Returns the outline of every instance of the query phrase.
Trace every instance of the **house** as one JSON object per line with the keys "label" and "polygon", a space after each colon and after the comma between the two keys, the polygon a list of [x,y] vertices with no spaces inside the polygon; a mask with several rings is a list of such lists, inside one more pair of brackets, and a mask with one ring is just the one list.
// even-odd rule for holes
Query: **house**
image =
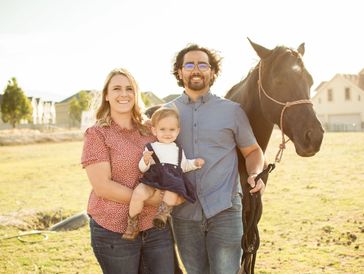
{"label": "house", "polygon": [[[72,122],[69,113],[69,107],[71,99],[68,98],[55,104],[56,116],[56,123],[57,127],[67,128],[72,126]],[[68,101],[67,99],[68,99],[70,100]]]}
{"label": "house", "polygon": [[[80,126],[80,122],[72,120],[70,116],[70,110],[69,112],[71,101],[75,98],[79,98],[80,91],[71,96],[55,104],[56,118],[57,116],[56,123],[57,127],[68,128],[75,127],[79,128]],[[87,93],[96,92],[98,91],[85,90]]]}
{"label": "house", "polygon": [[34,97],[28,97],[29,100],[32,106],[32,122],[30,122],[34,125],[48,125],[55,124],[56,120],[55,102],[51,101],[43,101],[43,99]]}
{"label": "house", "polygon": [[349,74],[337,74],[330,80],[322,83],[315,89],[316,93],[311,99],[313,103],[317,116],[327,131],[364,131],[364,68],[357,75]]}
{"label": "house", "polygon": [[[43,101],[43,99],[34,97],[28,97],[32,107],[32,117],[31,121],[25,120],[21,120],[19,125],[16,127],[27,128],[41,128],[45,126],[54,125],[56,121],[56,116],[55,103],[52,101]],[[1,111],[0,114],[0,129],[8,129],[12,126],[8,123],[4,123],[1,118]],[[0,95],[0,107],[2,102],[2,95]]]}

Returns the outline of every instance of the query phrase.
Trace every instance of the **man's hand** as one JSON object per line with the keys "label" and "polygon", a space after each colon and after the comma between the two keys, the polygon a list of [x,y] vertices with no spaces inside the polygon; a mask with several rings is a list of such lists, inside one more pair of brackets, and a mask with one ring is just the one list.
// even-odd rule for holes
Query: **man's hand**
{"label": "man's hand", "polygon": [[248,184],[253,188],[250,191],[250,193],[255,193],[259,191],[260,191],[261,196],[263,194],[265,190],[265,185],[264,183],[260,178],[256,184],[254,179],[256,178],[257,174],[253,174],[249,176],[247,180]]}

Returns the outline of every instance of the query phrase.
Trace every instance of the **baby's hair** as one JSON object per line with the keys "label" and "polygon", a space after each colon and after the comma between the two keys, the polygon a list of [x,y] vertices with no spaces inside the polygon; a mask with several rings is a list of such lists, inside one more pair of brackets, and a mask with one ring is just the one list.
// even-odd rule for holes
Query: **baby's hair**
{"label": "baby's hair", "polygon": [[175,108],[166,107],[162,107],[155,111],[151,117],[151,123],[153,127],[155,127],[159,121],[167,117],[172,116],[176,118],[178,122],[178,126],[180,122],[178,110]]}

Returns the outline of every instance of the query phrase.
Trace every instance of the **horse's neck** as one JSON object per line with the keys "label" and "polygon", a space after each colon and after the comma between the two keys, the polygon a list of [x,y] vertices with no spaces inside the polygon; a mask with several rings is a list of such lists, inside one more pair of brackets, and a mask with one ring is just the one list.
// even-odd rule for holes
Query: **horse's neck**
{"label": "horse's neck", "polygon": [[242,96],[241,104],[245,111],[248,117],[253,131],[258,143],[264,152],[266,150],[274,125],[265,118],[263,114],[263,110],[261,108],[257,81],[258,79],[257,71],[253,71],[251,77],[244,82],[243,84],[247,85],[246,92]]}

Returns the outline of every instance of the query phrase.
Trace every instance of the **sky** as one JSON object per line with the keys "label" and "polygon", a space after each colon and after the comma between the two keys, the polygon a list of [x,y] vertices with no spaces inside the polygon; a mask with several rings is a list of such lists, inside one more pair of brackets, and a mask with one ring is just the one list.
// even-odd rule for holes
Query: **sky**
{"label": "sky", "polygon": [[222,96],[235,84],[243,79],[259,59],[246,37],[267,48],[272,49],[278,45],[285,45],[294,49],[304,42],[306,50],[304,57],[305,66],[315,79],[311,93],[321,82],[329,80],[337,73],[357,74],[364,66],[363,5],[359,0],[332,1],[262,0],[218,0],[98,0],[0,0],[0,93],[5,89],[9,79],[14,77],[27,96],[41,97],[45,100],[61,101],[81,90],[101,90],[107,75],[113,68],[124,67],[134,75],[142,91],[151,91],[161,98],[171,94],[181,93],[182,89],[177,84],[171,70],[175,54],[190,43],[195,43],[218,51],[223,58],[221,74],[211,89],[213,93]]}

